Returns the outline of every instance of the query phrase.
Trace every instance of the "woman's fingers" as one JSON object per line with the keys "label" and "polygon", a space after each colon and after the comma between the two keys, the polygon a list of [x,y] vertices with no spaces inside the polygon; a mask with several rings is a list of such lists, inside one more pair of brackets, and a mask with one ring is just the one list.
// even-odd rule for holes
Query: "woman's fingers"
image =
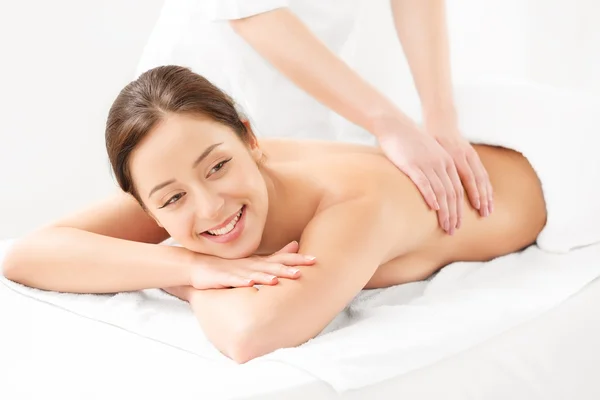
{"label": "woman's fingers", "polygon": [[285,254],[275,254],[271,256],[267,257],[268,262],[283,264],[289,266],[298,266],[311,265],[315,263],[316,258],[313,256],[295,253],[287,253]]}
{"label": "woman's fingers", "polygon": [[270,285],[274,285],[278,283],[278,277],[272,274],[258,271],[257,271],[255,272],[254,272],[249,275],[254,283],[255,284]]}
{"label": "woman's fingers", "polygon": [[281,249],[273,254],[273,255],[289,253],[297,253],[298,249],[299,249],[299,245],[297,241],[292,241],[286,245]]}

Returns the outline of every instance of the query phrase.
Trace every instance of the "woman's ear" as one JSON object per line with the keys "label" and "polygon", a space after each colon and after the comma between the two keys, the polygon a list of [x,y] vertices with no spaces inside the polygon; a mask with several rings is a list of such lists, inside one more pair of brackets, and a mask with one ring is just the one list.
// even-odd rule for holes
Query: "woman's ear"
{"label": "woman's ear", "polygon": [[247,132],[248,144],[250,151],[253,157],[257,163],[262,161],[263,157],[262,149],[261,150],[257,139],[251,127],[249,120],[243,118],[242,122],[246,128]]}

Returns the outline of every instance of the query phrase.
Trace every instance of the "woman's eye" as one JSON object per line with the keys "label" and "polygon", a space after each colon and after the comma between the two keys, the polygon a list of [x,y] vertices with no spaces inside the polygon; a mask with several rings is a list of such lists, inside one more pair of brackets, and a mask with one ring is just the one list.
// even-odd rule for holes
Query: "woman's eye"
{"label": "woman's eye", "polygon": [[182,197],[183,197],[183,193],[178,193],[170,198],[161,208],[167,207],[167,206],[176,202]]}
{"label": "woman's eye", "polygon": [[209,176],[219,171],[226,164],[231,160],[231,158],[227,160],[225,160],[215,165],[209,172]]}

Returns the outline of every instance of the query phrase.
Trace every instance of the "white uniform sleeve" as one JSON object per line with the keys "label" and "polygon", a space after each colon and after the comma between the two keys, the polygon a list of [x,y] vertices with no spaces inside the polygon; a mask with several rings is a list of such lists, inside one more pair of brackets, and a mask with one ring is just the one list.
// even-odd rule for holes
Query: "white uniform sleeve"
{"label": "white uniform sleeve", "polygon": [[239,19],[267,12],[278,8],[287,7],[289,4],[289,0],[204,0],[208,3],[209,17],[212,20],[230,20]]}

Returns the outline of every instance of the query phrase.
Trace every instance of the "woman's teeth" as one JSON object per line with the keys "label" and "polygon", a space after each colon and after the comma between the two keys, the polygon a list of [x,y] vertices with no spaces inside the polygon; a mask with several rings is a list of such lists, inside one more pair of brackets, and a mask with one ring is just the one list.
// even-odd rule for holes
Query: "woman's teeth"
{"label": "woman's teeth", "polygon": [[213,230],[208,230],[207,232],[212,235],[217,236],[226,234],[233,230],[242,214],[243,209],[240,209],[239,211],[233,219],[224,227],[219,229]]}

